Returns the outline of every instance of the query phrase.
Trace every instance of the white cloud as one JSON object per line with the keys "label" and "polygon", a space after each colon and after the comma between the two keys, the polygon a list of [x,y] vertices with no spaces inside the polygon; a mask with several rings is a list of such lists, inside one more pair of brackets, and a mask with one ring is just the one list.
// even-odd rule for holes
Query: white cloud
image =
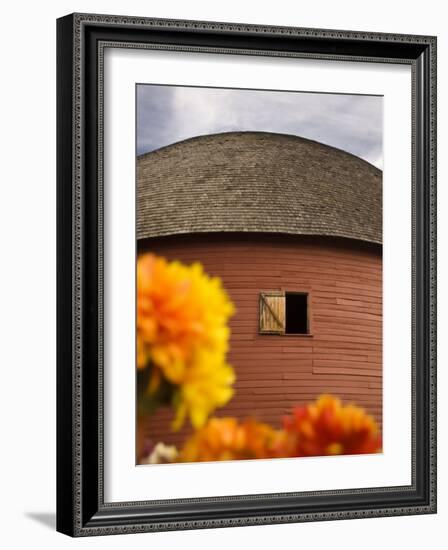
{"label": "white cloud", "polygon": [[382,98],[371,96],[341,95],[331,94],[219,89],[157,86],[142,86],[139,91],[138,120],[138,144],[137,149],[139,153],[194,136],[229,131],[264,131],[299,135],[346,150],[378,166],[382,167]]}

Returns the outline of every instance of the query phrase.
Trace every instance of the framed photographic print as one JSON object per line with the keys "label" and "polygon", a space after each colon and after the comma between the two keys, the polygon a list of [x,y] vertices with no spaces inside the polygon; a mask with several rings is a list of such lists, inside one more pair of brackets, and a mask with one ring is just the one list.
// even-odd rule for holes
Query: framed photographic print
{"label": "framed photographic print", "polygon": [[72,536],[80,536],[430,513],[436,512],[436,37],[81,14],[72,14],[57,21],[58,59],[58,359],[57,530]]}

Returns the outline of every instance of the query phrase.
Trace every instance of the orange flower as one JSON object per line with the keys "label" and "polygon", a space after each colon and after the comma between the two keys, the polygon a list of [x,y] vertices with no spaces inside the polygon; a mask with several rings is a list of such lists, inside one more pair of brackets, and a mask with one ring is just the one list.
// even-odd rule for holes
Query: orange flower
{"label": "orange flower", "polygon": [[250,419],[240,422],[235,418],[211,418],[202,429],[197,431],[187,440],[178,457],[178,462],[190,462],[271,458],[281,458],[343,454],[377,453],[381,451],[381,441],[375,421],[361,408],[354,405],[343,405],[338,398],[328,395],[322,395],[316,402],[295,408],[292,415],[284,418],[284,430],[277,430],[266,424]]}
{"label": "orange flower", "polygon": [[375,453],[381,451],[381,440],[375,420],[361,408],[351,404],[343,405],[339,399],[330,395],[321,395],[315,403],[296,407],[292,415],[284,418],[284,432],[281,443],[277,449],[277,456],[312,456]]}
{"label": "orange flower", "polygon": [[174,398],[176,411],[175,428],[179,428],[188,414],[194,427],[201,427],[214,409],[227,403],[233,393],[231,386],[234,380],[233,369],[225,363],[230,331],[226,324],[234,310],[233,305],[222,287],[220,279],[207,276],[199,263],[188,266],[176,261],[169,262],[152,254],[144,254],[138,258],[137,267],[137,365],[139,369],[152,368],[148,391],[155,394],[163,380],[178,388]]}
{"label": "orange flower", "polygon": [[248,459],[267,458],[274,456],[274,447],[279,433],[268,425],[249,418],[240,424],[236,418],[213,418],[201,429],[188,439],[180,453],[178,462],[192,462]]}

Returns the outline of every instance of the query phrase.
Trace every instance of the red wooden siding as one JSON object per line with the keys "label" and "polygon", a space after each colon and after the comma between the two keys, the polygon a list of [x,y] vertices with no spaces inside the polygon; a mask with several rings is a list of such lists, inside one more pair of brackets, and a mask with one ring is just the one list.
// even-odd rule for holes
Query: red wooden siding
{"label": "red wooden siding", "polygon": [[[228,358],[236,372],[235,396],[227,406],[216,411],[217,416],[254,417],[280,427],[280,417],[289,412],[294,405],[314,400],[320,393],[331,393],[365,407],[381,425],[382,417],[382,268],[381,247],[351,240],[319,237],[252,235],[234,235],[228,234],[161,238],[139,242],[139,248],[188,263],[199,260],[209,274],[220,276],[238,311],[230,322],[232,333]],[[259,335],[259,292],[271,290],[305,291],[309,293],[311,335]],[[176,435],[169,431],[170,411],[164,410],[159,412],[146,423],[145,432],[153,440],[179,444],[188,432],[188,427]]]}

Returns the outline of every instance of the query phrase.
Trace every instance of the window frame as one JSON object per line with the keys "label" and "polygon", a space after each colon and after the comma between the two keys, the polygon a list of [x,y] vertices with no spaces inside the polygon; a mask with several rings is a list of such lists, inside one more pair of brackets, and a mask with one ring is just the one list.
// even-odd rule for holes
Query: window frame
{"label": "window frame", "polygon": [[[278,336],[287,337],[304,338],[313,337],[313,306],[312,291],[310,288],[290,289],[285,287],[281,287],[277,289],[263,290],[259,291],[258,329],[258,335],[265,336]],[[307,295],[307,333],[286,333],[286,294],[303,294]],[[283,332],[266,330],[262,329],[261,319],[263,295],[283,295],[285,303],[285,326]]]}

